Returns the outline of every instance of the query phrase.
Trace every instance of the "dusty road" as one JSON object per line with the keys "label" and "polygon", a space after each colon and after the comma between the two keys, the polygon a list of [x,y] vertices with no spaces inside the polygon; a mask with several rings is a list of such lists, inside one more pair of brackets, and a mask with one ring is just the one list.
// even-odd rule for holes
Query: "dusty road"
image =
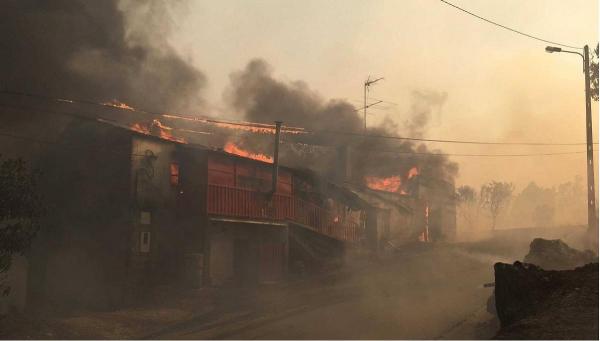
{"label": "dusty road", "polygon": [[148,336],[152,338],[177,339],[395,339],[491,338],[495,332],[494,326],[488,322],[492,317],[486,310],[486,302],[492,290],[481,287],[483,283],[493,281],[492,263],[503,259],[466,252],[455,247],[439,246],[397,255],[390,259],[377,263],[368,263],[345,269],[344,273],[321,281],[304,283],[303,285],[256,296],[252,302],[242,304],[243,299],[232,297],[232,309],[238,301],[241,308],[212,321],[201,319],[188,321]]}

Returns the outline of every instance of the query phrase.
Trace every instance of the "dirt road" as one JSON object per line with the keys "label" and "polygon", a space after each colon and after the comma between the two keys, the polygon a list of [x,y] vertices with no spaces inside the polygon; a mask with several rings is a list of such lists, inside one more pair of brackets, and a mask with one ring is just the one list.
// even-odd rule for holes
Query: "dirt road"
{"label": "dirt road", "polygon": [[150,335],[154,338],[183,339],[392,339],[489,338],[495,334],[495,327],[487,322],[493,317],[484,309],[492,290],[481,287],[483,283],[493,281],[492,263],[498,259],[477,254],[470,254],[450,246],[438,246],[399,255],[378,263],[363,264],[346,270],[345,274],[315,283],[308,283],[301,288],[278,293],[272,291],[270,299],[257,298],[252,308],[210,323],[198,322],[172,326],[168,330]]}

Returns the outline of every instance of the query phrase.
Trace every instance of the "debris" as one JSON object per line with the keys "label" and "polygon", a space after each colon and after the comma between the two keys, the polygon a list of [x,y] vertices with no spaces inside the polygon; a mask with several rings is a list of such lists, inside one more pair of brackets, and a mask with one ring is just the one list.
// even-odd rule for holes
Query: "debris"
{"label": "debris", "polygon": [[573,270],[551,271],[544,270],[536,265],[516,262],[512,265],[503,263],[495,263],[495,304],[501,328],[495,339],[598,339],[598,263],[591,263]]}
{"label": "debris", "polygon": [[568,270],[589,263],[598,261],[598,257],[590,250],[580,251],[570,247],[560,239],[550,240],[540,238],[536,238],[531,242],[529,253],[525,256],[524,261],[526,263],[534,264],[546,270]]}

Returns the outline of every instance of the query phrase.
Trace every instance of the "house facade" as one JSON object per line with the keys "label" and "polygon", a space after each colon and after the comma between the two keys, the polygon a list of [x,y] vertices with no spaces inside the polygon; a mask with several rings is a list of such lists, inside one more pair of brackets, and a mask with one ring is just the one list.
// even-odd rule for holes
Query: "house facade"
{"label": "house facade", "polygon": [[195,287],[203,285],[254,285],[281,280],[298,267],[309,268],[329,260],[340,259],[348,248],[359,247],[365,242],[367,215],[365,203],[350,192],[305,171],[278,166],[276,188],[272,188],[273,164],[131,130],[116,125],[91,122],[76,122],[64,133],[64,141],[81,149],[50,147],[41,168],[46,170],[44,190],[54,207],[28,258],[28,301],[53,304],[60,302],[103,308],[121,305],[125,298],[140,299],[153,287],[168,285]]}

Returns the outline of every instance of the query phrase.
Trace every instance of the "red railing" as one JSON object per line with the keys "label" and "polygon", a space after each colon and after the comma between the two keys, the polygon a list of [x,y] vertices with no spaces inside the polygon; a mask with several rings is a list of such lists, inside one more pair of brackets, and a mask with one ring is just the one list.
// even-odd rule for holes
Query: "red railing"
{"label": "red railing", "polygon": [[337,216],[317,205],[293,196],[276,194],[271,198],[263,193],[247,189],[217,185],[208,185],[207,200],[207,210],[209,214],[247,218],[277,220],[290,220],[306,226],[317,232],[340,240],[351,241],[357,241],[360,237],[360,226],[356,222]]}

